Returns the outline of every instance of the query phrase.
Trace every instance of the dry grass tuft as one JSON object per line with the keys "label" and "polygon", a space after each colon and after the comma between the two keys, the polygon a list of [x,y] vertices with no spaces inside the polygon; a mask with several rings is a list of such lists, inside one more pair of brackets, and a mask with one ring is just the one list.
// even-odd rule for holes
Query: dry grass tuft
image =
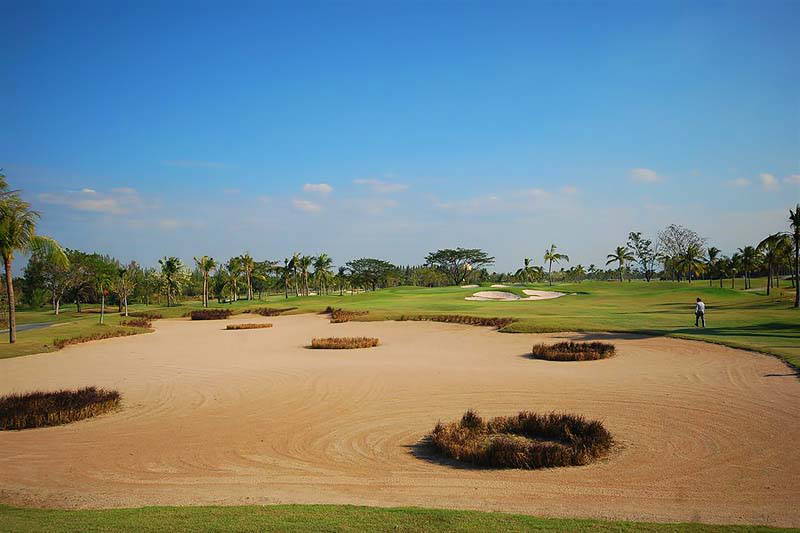
{"label": "dry grass tuft", "polygon": [[232,315],[232,311],[228,309],[219,309],[214,308],[210,309],[195,310],[188,313],[192,320],[212,320],[227,319]]}
{"label": "dry grass tuft", "polygon": [[462,417],[460,421],[447,424],[438,423],[430,435],[431,442],[441,452],[451,458],[484,467],[533,469],[549,467],[585,465],[605,455],[613,444],[612,436],[599,421],[588,420],[578,415],[551,413],[541,415],[524,411],[515,416],[494,418],[487,421],[470,409]]}
{"label": "dry grass tuft", "polygon": [[23,394],[11,394],[0,397],[0,430],[17,430],[65,424],[107,412],[119,406],[121,397],[117,391],[88,387],[78,390],[62,390],[54,392],[34,392]]}
{"label": "dry grass tuft", "polygon": [[342,323],[347,322],[356,318],[360,316],[364,316],[368,314],[368,311],[354,310],[346,310],[339,308],[335,308],[328,307],[325,311],[331,314],[330,323]]}
{"label": "dry grass tuft", "polygon": [[58,349],[61,349],[69,345],[83,343],[92,341],[139,334],[138,331],[130,329],[115,329],[109,331],[84,335],[63,339],[55,338],[52,345]]}
{"label": "dry grass tuft", "polygon": [[142,318],[146,318],[152,321],[153,320],[162,319],[163,315],[159,313],[148,311],[140,311],[138,312],[130,312],[128,317]]}
{"label": "dry grass tuft", "polygon": [[283,313],[297,309],[296,307],[276,308],[264,307],[259,308],[255,308],[244,310],[243,309],[242,313],[247,313],[258,314],[262,316],[272,317],[280,315]]}
{"label": "dry grass tuft", "polygon": [[311,348],[318,349],[350,349],[376,347],[379,343],[379,338],[357,337],[332,337],[330,338],[316,338],[312,339]]}
{"label": "dry grass tuft", "polygon": [[243,330],[254,329],[271,328],[273,325],[270,323],[244,323],[242,324],[231,324],[226,326],[226,330]]}
{"label": "dry grass tuft", "polygon": [[401,315],[398,320],[403,321],[407,320],[414,321],[431,321],[451,323],[456,323],[479,326],[487,326],[499,329],[509,325],[514,322],[514,318],[498,318],[500,317],[488,318],[478,317],[466,315]]}
{"label": "dry grass tuft", "polygon": [[119,321],[122,326],[142,328],[147,328],[147,329],[151,328],[152,324],[150,318],[135,318]]}
{"label": "dry grass tuft", "polygon": [[542,359],[552,361],[578,361],[597,360],[607,358],[615,354],[615,346],[611,344],[600,342],[576,342],[568,341],[550,345],[546,344],[537,344],[532,347],[531,357],[537,359]]}

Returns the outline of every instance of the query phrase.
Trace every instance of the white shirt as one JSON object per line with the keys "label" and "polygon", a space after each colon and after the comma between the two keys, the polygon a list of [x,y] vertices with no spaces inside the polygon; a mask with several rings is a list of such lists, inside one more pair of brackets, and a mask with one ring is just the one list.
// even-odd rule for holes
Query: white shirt
{"label": "white shirt", "polygon": [[696,303],[696,307],[695,312],[698,313],[704,314],[705,309],[705,305],[704,302],[701,301]]}

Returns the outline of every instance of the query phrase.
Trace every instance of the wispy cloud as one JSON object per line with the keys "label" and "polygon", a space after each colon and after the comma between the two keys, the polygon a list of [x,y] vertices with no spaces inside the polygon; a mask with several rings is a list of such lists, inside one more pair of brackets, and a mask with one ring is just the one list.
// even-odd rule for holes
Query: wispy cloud
{"label": "wispy cloud", "polygon": [[759,177],[763,189],[767,191],[773,191],[779,189],[779,183],[777,178],[773,175],[769,173],[760,173]]}
{"label": "wispy cloud", "polygon": [[727,182],[729,186],[743,188],[741,187],[746,187],[750,185],[751,181],[745,178],[736,178],[738,179],[731,180]]}
{"label": "wispy cloud", "polygon": [[409,189],[407,184],[387,182],[376,179],[357,179],[352,182],[359,185],[367,186],[373,192],[383,194],[399,192]]}
{"label": "wispy cloud", "polygon": [[663,178],[655,171],[651,169],[645,168],[633,168],[630,172],[630,177],[633,181],[641,183],[654,183],[662,181]]}
{"label": "wispy cloud", "polygon": [[110,193],[103,193],[90,188],[85,188],[75,191],[68,191],[60,193],[42,193],[37,196],[38,200],[44,203],[54,205],[62,205],[74,210],[117,215],[126,214],[144,207],[144,203],[136,190],[128,187],[114,188]]}
{"label": "wispy cloud", "polygon": [[315,213],[321,211],[322,207],[318,204],[314,202],[308,200],[298,199],[293,199],[292,203],[295,209],[306,212],[311,213]]}
{"label": "wispy cloud", "polygon": [[333,187],[326,183],[317,183],[319,184],[306,183],[303,187],[303,191],[324,194],[328,194],[333,191]]}
{"label": "wispy cloud", "polygon": [[788,184],[800,185],[800,174],[794,174],[784,178],[784,182]]}
{"label": "wispy cloud", "polygon": [[166,160],[161,163],[166,166],[182,168],[196,168],[217,169],[230,168],[231,166],[225,163],[211,161],[189,160]]}

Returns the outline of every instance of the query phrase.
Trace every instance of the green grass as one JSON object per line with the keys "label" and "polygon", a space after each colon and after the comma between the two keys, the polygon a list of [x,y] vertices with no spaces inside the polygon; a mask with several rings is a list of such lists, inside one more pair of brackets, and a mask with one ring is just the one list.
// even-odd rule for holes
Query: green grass
{"label": "green grass", "polygon": [[540,518],[513,514],[410,508],[387,508],[323,505],[278,505],[272,506],[149,507],[134,509],[83,510],[54,510],[28,509],[0,506],[0,532],[43,531],[50,532],[147,531],[280,531],[284,532],[307,531],[427,531],[571,531],[612,532],[763,532],[792,530],[757,526],[739,526],[709,525],[692,523],[668,524],[580,519]]}
{"label": "green grass", "polygon": [[[800,311],[791,309],[792,295],[787,283],[768,298],[762,291],[747,291],[727,288],[709,287],[709,282],[697,281],[692,284],[665,282],[590,282],[554,285],[552,289],[577,294],[556,299],[540,301],[484,302],[463,299],[480,289],[400,287],[365,293],[292,298],[273,296],[254,302],[240,301],[234,304],[211,304],[236,310],[262,305],[298,307],[288,313],[319,312],[329,306],[353,310],[369,310],[369,314],[356,320],[384,320],[412,314],[460,314],[487,317],[513,317],[518,321],[503,330],[510,332],[585,331],[631,332],[652,335],[665,335],[712,342],[768,353],[779,357],[800,369]],[[78,314],[68,305],[58,320],[66,325],[20,332],[17,345],[9,346],[5,337],[0,340],[0,358],[50,351],[53,337],[88,333],[97,328],[97,315]],[[199,302],[193,301],[171,308],[136,305],[131,310],[153,309],[167,317],[180,317],[188,311],[201,307]],[[698,295],[707,303],[707,329],[694,329],[693,303]],[[26,322],[40,321],[45,312],[20,311]],[[119,315],[110,314],[107,321],[112,325],[118,323]],[[764,287],[763,279],[754,279],[753,287]],[[508,287],[509,292],[521,293],[520,287]],[[530,288],[550,289],[547,285],[539,284]],[[28,312],[37,319],[28,321]]]}

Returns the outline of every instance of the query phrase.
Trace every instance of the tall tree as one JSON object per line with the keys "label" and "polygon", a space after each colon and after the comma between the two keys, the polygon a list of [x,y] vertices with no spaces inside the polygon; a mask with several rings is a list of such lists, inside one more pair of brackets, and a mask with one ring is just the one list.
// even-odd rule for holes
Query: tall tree
{"label": "tall tree", "polygon": [[683,255],[680,258],[680,264],[682,268],[687,274],[689,283],[691,283],[694,275],[702,272],[705,266],[704,257],[704,253],[700,245],[692,243],[687,248]]}
{"label": "tall tree", "polygon": [[118,269],[118,275],[114,287],[118,297],[124,308],[124,316],[129,316],[128,311],[128,297],[132,294],[135,287],[135,280],[134,275],[138,267],[135,262],[131,262],[128,266]]}
{"label": "tall tree", "polygon": [[607,260],[606,265],[616,262],[618,265],[619,281],[622,282],[624,269],[626,262],[635,260],[634,256],[626,246],[617,246],[615,252],[607,255]]}
{"label": "tall tree", "polygon": [[484,251],[480,249],[468,249],[459,247],[455,249],[442,249],[428,253],[425,259],[426,266],[437,269],[447,276],[453,285],[460,285],[466,278],[470,271],[489,265],[494,263],[495,258],[489,255]]}
{"label": "tall tree", "polygon": [[329,283],[332,277],[331,271],[332,259],[325,252],[314,258],[313,265],[314,271],[312,277],[317,286],[318,294],[327,293]]}
{"label": "tall tree", "polygon": [[775,272],[775,267],[778,262],[780,257],[784,251],[783,248],[790,248],[790,244],[788,235],[782,232],[778,232],[768,236],[759,243],[756,249],[762,253],[768,269],[767,295],[770,295],[771,290],[773,283],[773,276]]}
{"label": "tall tree", "polygon": [[643,273],[647,282],[650,282],[655,272],[655,268],[658,255],[658,245],[654,245],[652,241],[643,237],[640,232],[630,232],[628,238],[628,248],[632,250],[635,255],[637,261],[642,268]]}
{"label": "tall tree", "polygon": [[256,265],[254,260],[248,252],[239,257],[241,270],[245,277],[247,286],[247,299],[248,301],[252,300],[253,295],[252,284],[252,276]]}
{"label": "tall tree", "polygon": [[209,303],[209,278],[211,273],[217,266],[216,262],[213,258],[204,255],[204,256],[194,258],[195,263],[203,278],[203,307],[208,307]]}
{"label": "tall tree", "polygon": [[705,243],[705,239],[692,230],[676,224],[672,224],[659,233],[658,239],[662,260],[665,264],[665,270],[672,269],[672,273],[677,274],[679,282],[685,270],[686,258],[690,247],[694,246],[693,253],[698,251],[702,252]]}
{"label": "tall tree", "polygon": [[346,262],[346,267],[350,271],[351,289],[355,288],[356,284],[362,284],[365,289],[368,288],[375,290],[380,286],[386,284],[389,274],[395,271],[397,267],[386,261],[370,258],[362,258]]}
{"label": "tall tree", "polygon": [[721,250],[717,248],[712,246],[707,249],[706,252],[707,255],[706,262],[709,268],[709,286],[712,286],[713,282],[713,278],[714,274],[718,272],[718,263],[720,258]]}
{"label": "tall tree", "polygon": [[759,256],[759,253],[754,246],[746,246],[743,248],[739,248],[738,252],[741,258],[741,265],[744,276],[744,288],[747,289],[751,288],[750,274],[756,266],[756,262]]}
{"label": "tall tree", "polygon": [[30,252],[35,256],[49,261],[67,263],[67,258],[59,244],[54,240],[46,236],[36,235],[36,223],[40,216],[38,212],[31,210],[30,205],[21,199],[17,194],[7,190],[7,186],[4,175],[0,181],[0,238],[0,253],[3,257],[5,272],[5,285],[8,302],[9,343],[16,343],[16,311],[12,269],[14,256],[16,251]]}
{"label": "tall tree", "polygon": [[800,203],[798,203],[794,211],[789,210],[789,215],[790,225],[792,230],[791,235],[794,247],[794,254],[793,275],[795,291],[794,308],[800,308]]}
{"label": "tall tree", "polygon": [[552,285],[552,266],[553,262],[558,263],[563,260],[564,261],[569,262],[569,258],[566,254],[558,253],[557,251],[557,247],[555,244],[551,244],[550,248],[545,250],[544,257],[544,261],[549,264],[548,271],[548,277],[549,285]]}
{"label": "tall tree", "polygon": [[180,259],[176,257],[166,257],[166,256],[158,261],[161,266],[162,275],[165,281],[167,297],[167,307],[171,306],[173,302],[173,294],[177,295],[180,288],[180,275],[183,265]]}

